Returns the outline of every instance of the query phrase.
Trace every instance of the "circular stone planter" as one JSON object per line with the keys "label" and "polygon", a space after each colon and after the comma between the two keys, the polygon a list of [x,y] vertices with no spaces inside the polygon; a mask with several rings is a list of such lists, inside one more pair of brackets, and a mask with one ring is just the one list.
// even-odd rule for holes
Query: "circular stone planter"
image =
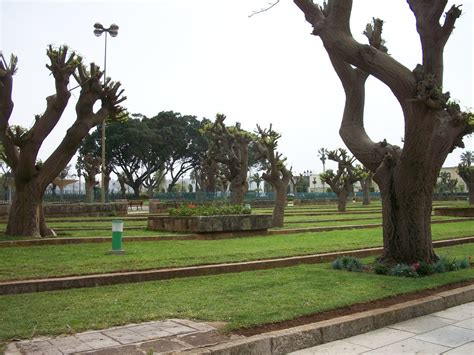
{"label": "circular stone planter", "polygon": [[249,231],[259,231],[266,230],[272,226],[272,216],[268,215],[256,215],[244,214],[242,215],[199,216],[178,216],[148,217],[148,222],[147,229],[151,230],[177,232],[208,233],[230,232]]}

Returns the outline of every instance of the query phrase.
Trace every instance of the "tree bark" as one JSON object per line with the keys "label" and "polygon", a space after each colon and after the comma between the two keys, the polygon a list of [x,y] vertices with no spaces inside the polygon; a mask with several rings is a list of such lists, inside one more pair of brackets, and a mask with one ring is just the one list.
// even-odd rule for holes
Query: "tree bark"
{"label": "tree bark", "polygon": [[23,183],[17,180],[15,197],[12,202],[6,232],[7,235],[18,236],[29,236],[35,238],[39,238],[43,236],[55,235],[53,230],[49,229],[46,225],[44,217],[42,200],[45,189],[38,182],[36,178],[26,183]]}
{"label": "tree bark", "polygon": [[362,186],[363,198],[363,205],[370,205],[371,200],[370,195],[370,188],[372,185],[372,178],[369,174],[369,176],[360,180],[361,188]]}
{"label": "tree bark", "polygon": [[468,200],[470,205],[474,204],[474,181],[472,182],[471,183],[469,187],[468,185]]}
{"label": "tree bark", "polygon": [[94,192],[95,180],[93,181],[86,180],[85,183],[86,197],[85,195],[86,203],[94,203],[95,195],[94,197]]}
{"label": "tree bark", "polygon": [[338,199],[338,212],[346,212],[347,202],[348,193],[343,191],[337,193]]}
{"label": "tree bark", "polygon": [[242,178],[241,174],[239,174],[230,182],[231,200],[231,204],[242,204],[244,201],[245,195],[247,191],[248,187],[247,183],[246,178]]}

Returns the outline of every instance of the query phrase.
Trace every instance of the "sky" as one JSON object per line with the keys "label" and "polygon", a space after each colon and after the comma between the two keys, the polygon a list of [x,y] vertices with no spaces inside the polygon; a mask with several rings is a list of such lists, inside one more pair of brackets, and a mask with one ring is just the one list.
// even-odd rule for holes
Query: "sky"
{"label": "sky", "polygon": [[[46,106],[45,98],[54,92],[54,83],[46,66],[46,46],[67,44],[83,57],[85,63],[95,62],[102,67],[104,59],[104,37],[94,37],[93,24],[100,21],[107,28],[112,22],[119,26],[118,37],[108,39],[107,62],[107,76],[121,82],[128,100],[123,103],[129,112],[152,116],[161,111],[172,110],[183,114],[214,119],[216,113],[225,113],[228,126],[239,121],[244,129],[254,131],[257,123],[263,127],[273,126],[282,135],[278,150],[285,156],[294,173],[306,171],[322,172],[322,165],[317,154],[319,148],[335,149],[344,146],[338,134],[345,99],[341,84],[330,63],[319,38],[310,35],[312,29],[292,0],[283,0],[269,11],[250,17],[251,13],[268,5],[269,0],[158,0],[46,1],[0,0],[0,48],[7,59],[12,52],[19,57],[18,71],[14,78],[13,99],[15,106],[10,123],[28,127],[32,126],[35,114],[42,113]],[[383,32],[390,54],[411,70],[421,61],[421,51],[413,14],[404,0],[354,0],[351,27],[354,38],[365,43],[362,31],[374,16],[385,20]],[[461,0],[463,12],[445,49],[445,76],[444,89],[466,109],[473,107],[473,0]],[[400,146],[404,128],[401,109],[389,89],[372,76],[366,84],[365,122],[367,131],[374,141],[384,140]],[[60,122],[41,147],[39,158],[45,160],[62,138],[75,119],[74,106],[79,93],[76,89]],[[457,166],[462,150],[458,149],[448,156],[445,166]],[[474,137],[465,138],[466,149],[474,150]],[[72,79],[71,88],[77,85]]]}

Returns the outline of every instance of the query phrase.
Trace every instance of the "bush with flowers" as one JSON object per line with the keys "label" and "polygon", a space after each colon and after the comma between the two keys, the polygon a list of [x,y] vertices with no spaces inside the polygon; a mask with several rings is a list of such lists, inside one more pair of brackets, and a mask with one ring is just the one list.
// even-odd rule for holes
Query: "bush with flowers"
{"label": "bush with flowers", "polygon": [[201,205],[195,205],[191,203],[189,204],[184,204],[177,208],[172,208],[168,210],[170,216],[207,216],[226,215],[230,215],[251,214],[251,210],[249,207],[240,205],[217,204]]}
{"label": "bush with flowers", "polygon": [[[362,271],[371,269],[375,274],[405,277],[410,277],[414,278],[431,275],[437,273],[441,273],[469,268],[471,262],[471,258],[470,256],[461,260],[457,260],[454,258],[440,257],[435,263],[431,264],[422,261],[411,264],[410,265],[401,263],[391,267],[378,263],[373,264],[371,267],[367,266],[364,267],[360,261],[356,258],[350,257],[341,257],[337,259],[331,264],[334,269],[345,269],[351,271]],[[357,265],[357,268],[353,268],[352,265]]]}

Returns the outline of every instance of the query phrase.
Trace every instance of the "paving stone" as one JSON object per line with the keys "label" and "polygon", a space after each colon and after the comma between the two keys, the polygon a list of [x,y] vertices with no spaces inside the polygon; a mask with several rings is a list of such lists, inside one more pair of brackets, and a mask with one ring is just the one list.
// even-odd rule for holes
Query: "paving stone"
{"label": "paving stone", "polygon": [[89,332],[85,333],[76,334],[76,338],[80,340],[85,343],[93,349],[99,349],[121,345],[120,343],[100,332]]}
{"label": "paving stone", "polygon": [[128,327],[127,329],[139,334],[146,338],[148,340],[166,337],[171,335],[172,333],[168,332],[158,328],[151,325],[135,325],[137,326]]}
{"label": "paving stone", "polygon": [[20,353],[27,354],[37,355],[46,354],[50,354],[54,355],[63,353],[55,347],[48,341],[44,340],[39,341],[23,341],[16,343],[16,347],[20,350]]}
{"label": "paving stone", "polygon": [[5,350],[5,355],[22,355],[19,349],[18,347],[17,349],[16,343],[10,343]]}
{"label": "paving stone", "polygon": [[415,336],[415,339],[427,341],[435,344],[439,344],[444,346],[455,347],[460,346],[471,341],[474,341],[474,333],[472,330],[453,326],[449,325],[439,329]]}
{"label": "paving stone", "polygon": [[171,339],[160,339],[151,341],[140,344],[140,349],[146,352],[151,350],[156,353],[163,353],[183,350],[188,348],[186,345]]}
{"label": "paving stone", "polygon": [[419,340],[411,338],[399,342],[369,351],[363,354],[400,354],[404,353],[417,354],[439,354],[452,349],[448,347]]}
{"label": "paving stone", "polygon": [[428,315],[402,322],[389,326],[389,328],[401,330],[414,333],[416,334],[420,334],[454,323],[455,321],[444,318],[436,317]]}
{"label": "paving stone", "polygon": [[177,335],[184,334],[193,333],[197,332],[196,329],[185,326],[178,326],[174,327],[168,327],[161,330],[163,330],[171,334],[172,335]]}
{"label": "paving stone", "polygon": [[468,343],[463,345],[452,350],[448,351],[445,353],[443,354],[450,355],[459,355],[474,354],[474,342],[470,342]]}
{"label": "paving stone", "polygon": [[360,354],[370,350],[369,348],[362,346],[350,343],[343,340],[338,340],[340,341],[335,341],[330,343],[324,344],[290,353],[292,355],[300,355],[323,354],[329,354],[327,355],[336,354]]}
{"label": "paving stone", "polygon": [[368,333],[362,334],[348,338],[345,340],[351,343],[367,347],[368,348],[375,349],[384,346],[389,345],[408,338],[413,337],[414,334],[412,333],[394,329],[386,328],[375,330]]}
{"label": "paving stone", "polygon": [[134,345],[125,345],[127,346],[123,346],[111,348],[96,350],[91,351],[87,352],[77,353],[77,355],[132,355],[142,355],[146,354],[145,352],[139,349]]}
{"label": "paving stone", "polygon": [[143,341],[148,340],[147,338],[126,328],[122,328],[124,329],[105,330],[102,332],[106,335],[117,341],[122,344],[129,344]]}
{"label": "paving stone", "polygon": [[451,324],[454,326],[460,327],[468,329],[474,330],[474,316],[473,318],[469,318],[463,321],[458,322]]}
{"label": "paving stone", "polygon": [[214,331],[210,332],[202,332],[191,334],[180,336],[177,338],[181,341],[189,344],[194,347],[200,347],[213,345],[217,344],[222,343],[229,340],[229,337],[219,334]]}
{"label": "paving stone", "polygon": [[90,350],[94,349],[86,344],[82,342],[74,336],[67,336],[65,337],[60,337],[54,338],[50,340],[51,344],[62,352],[65,353],[72,353]]}
{"label": "paving stone", "polygon": [[450,319],[461,321],[471,317],[474,317],[474,302],[470,302],[472,303],[465,304],[434,313],[431,315],[435,316]]}
{"label": "paving stone", "polygon": [[182,319],[172,319],[170,320],[179,324],[194,328],[195,329],[201,331],[212,331],[217,329],[208,324],[196,322],[188,320]]}

